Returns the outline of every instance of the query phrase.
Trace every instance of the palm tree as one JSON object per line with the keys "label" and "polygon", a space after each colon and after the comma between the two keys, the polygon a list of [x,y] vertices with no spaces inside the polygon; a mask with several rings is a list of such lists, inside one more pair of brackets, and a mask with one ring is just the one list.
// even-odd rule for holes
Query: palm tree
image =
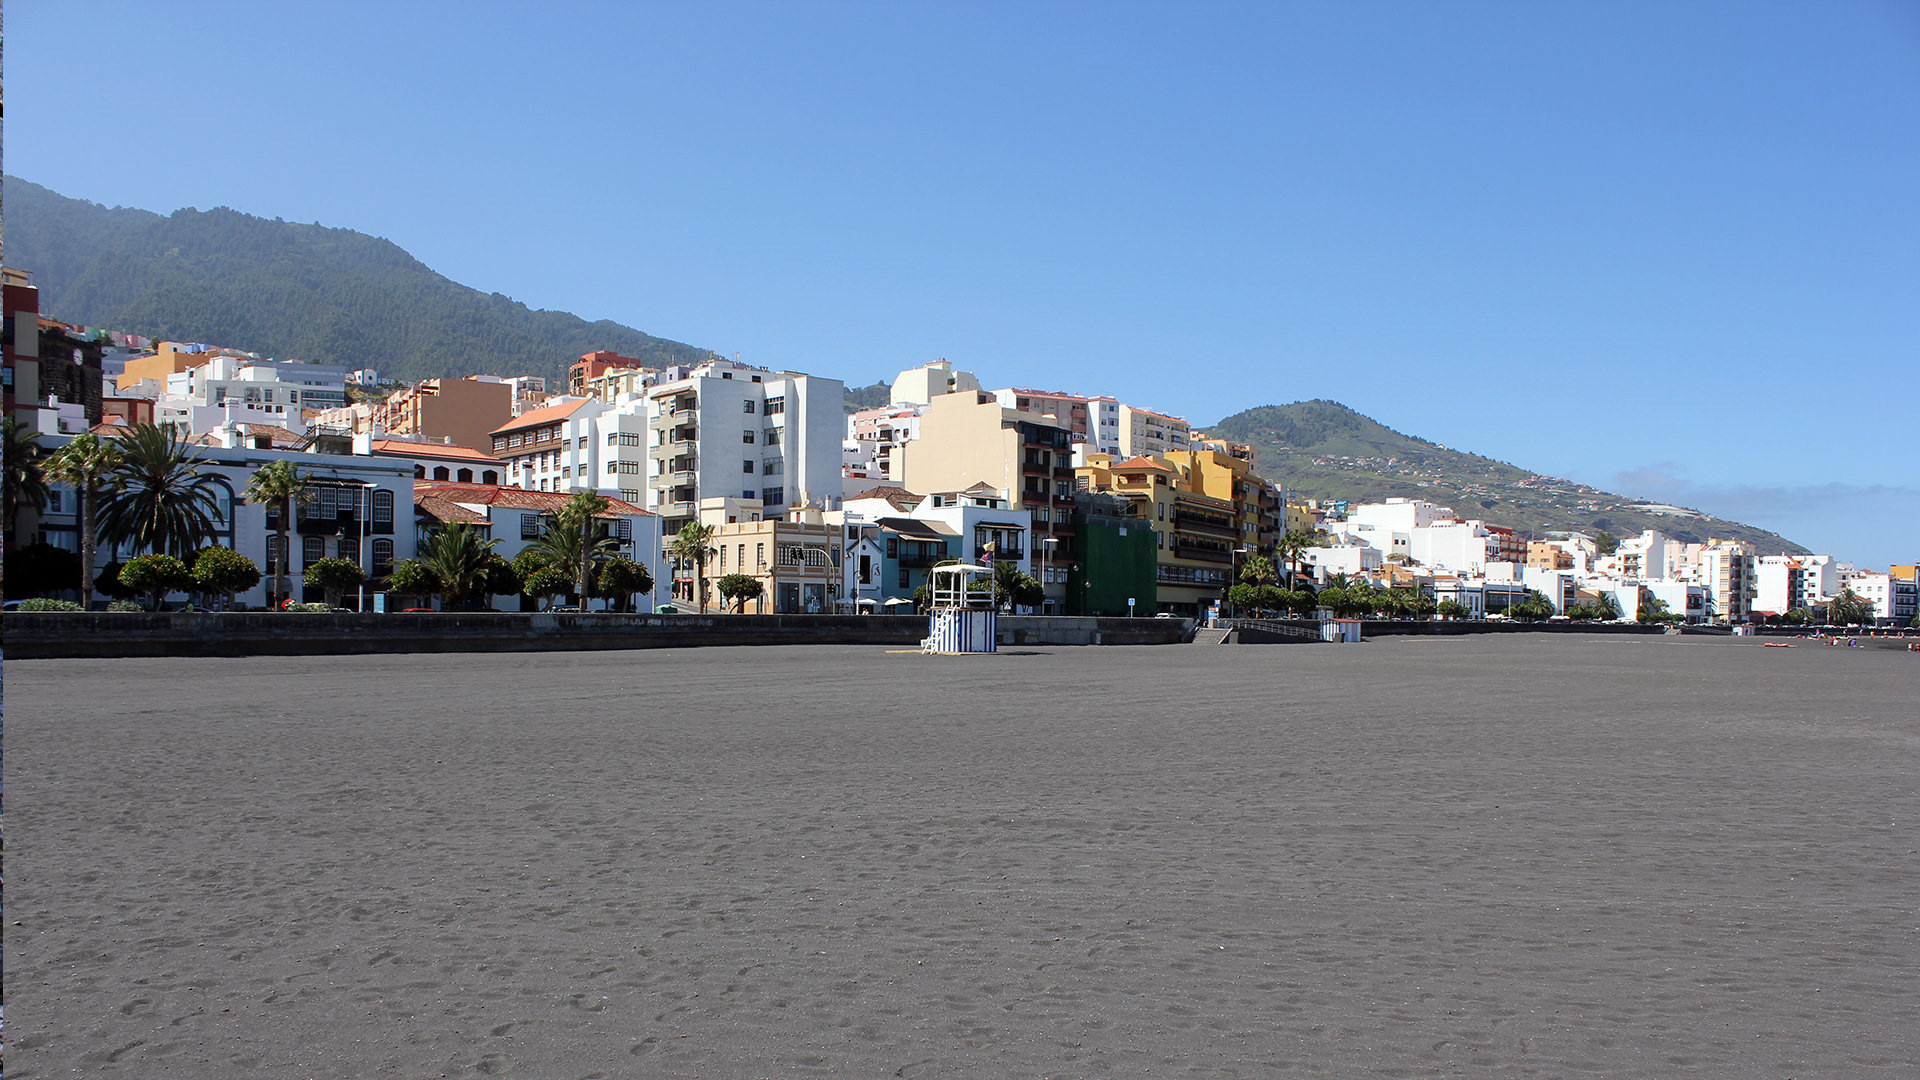
{"label": "palm tree", "polygon": [[4,421],[4,506],[7,546],[12,548],[17,532],[17,516],[22,506],[30,504],[38,511],[47,505],[49,491],[41,462],[45,455],[36,429],[7,417]]}
{"label": "palm tree", "polygon": [[45,473],[50,479],[75,488],[79,502],[76,515],[81,549],[81,605],[90,609],[92,603],[96,536],[96,512],[101,495],[109,488],[123,457],[117,447],[89,432],[77,436],[53,454],[46,464]]}
{"label": "palm tree", "polygon": [[1315,534],[1292,531],[1288,531],[1276,542],[1274,548],[1276,558],[1280,559],[1287,572],[1287,579],[1289,586],[1298,569],[1299,557],[1306,549],[1320,545],[1319,537]]}
{"label": "palm tree", "polygon": [[573,534],[569,543],[571,557],[557,564],[567,568],[577,584],[580,606],[584,609],[594,583],[597,566],[617,551],[620,543],[608,534],[608,524],[598,517],[609,509],[610,500],[590,490],[582,490],[574,493],[559,513],[557,523],[559,532]]}
{"label": "palm tree", "polygon": [[497,539],[483,539],[481,533],[464,523],[456,523],[442,528],[433,535],[417,561],[435,576],[448,609],[458,609],[465,603],[466,598],[486,582],[490,567],[489,555],[501,541]]}
{"label": "palm tree", "polygon": [[295,503],[304,504],[312,500],[312,492],[308,477],[292,461],[280,460],[265,464],[253,473],[243,497],[248,502],[262,505],[277,513],[277,559],[268,561],[273,584],[270,588],[270,599],[276,606],[283,595],[290,593],[290,534]]}
{"label": "palm tree", "polygon": [[681,562],[691,564],[693,572],[694,595],[699,613],[704,614],[706,603],[704,584],[704,567],[714,551],[711,544],[714,533],[713,527],[696,522],[688,522],[675,536],[668,546],[668,555]]}
{"label": "palm tree", "polygon": [[546,528],[533,546],[529,548],[544,566],[563,574],[574,586],[583,609],[602,564],[618,554],[620,541],[604,532],[604,523],[589,516],[585,518],[584,527],[575,520],[569,520],[568,512],[564,510],[553,527]]}
{"label": "palm tree", "polygon": [[116,544],[124,542],[159,553],[185,556],[215,532],[219,484],[214,476],[201,470],[200,455],[193,450],[178,427],[170,423],[163,426],[142,423],[118,438],[123,459],[114,474],[115,487],[102,501],[99,525],[102,534]]}
{"label": "palm tree", "polygon": [[1835,625],[1865,624],[1873,620],[1873,603],[1852,590],[1850,586],[1843,585],[1839,593],[1828,604],[1828,621]]}

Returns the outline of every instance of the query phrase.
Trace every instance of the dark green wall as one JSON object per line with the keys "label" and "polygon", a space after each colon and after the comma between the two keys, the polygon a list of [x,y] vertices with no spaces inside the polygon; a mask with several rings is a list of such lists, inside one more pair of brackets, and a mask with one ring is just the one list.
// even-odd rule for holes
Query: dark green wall
{"label": "dark green wall", "polygon": [[1073,555],[1075,565],[1068,578],[1068,615],[1126,615],[1129,596],[1137,600],[1135,613],[1147,617],[1157,611],[1156,588],[1157,549],[1153,531],[1145,522],[1127,525],[1111,524],[1107,521],[1076,519]]}

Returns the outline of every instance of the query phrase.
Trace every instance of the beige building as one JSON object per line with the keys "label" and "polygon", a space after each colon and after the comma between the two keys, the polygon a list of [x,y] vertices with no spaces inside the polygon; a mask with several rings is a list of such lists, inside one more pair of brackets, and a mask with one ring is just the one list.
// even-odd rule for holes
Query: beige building
{"label": "beige building", "polygon": [[1121,403],[1118,410],[1117,455],[1126,457],[1163,454],[1188,449],[1191,444],[1190,428],[1186,420]]}
{"label": "beige building", "polygon": [[491,432],[513,417],[517,387],[509,381],[471,377],[460,379],[430,379],[399,390],[380,402],[364,402],[322,410],[311,416],[312,425],[356,435],[395,436],[405,440],[420,438],[488,453],[495,448]]}
{"label": "beige building", "polygon": [[[746,514],[734,514],[732,520],[713,525],[713,554],[704,577],[708,608],[724,606],[716,582],[729,574],[745,574],[761,582],[761,598],[746,605],[746,613],[834,613],[841,608],[843,584],[840,562],[841,526],[817,520],[795,521],[776,519],[746,520]],[[675,570],[674,593],[677,598],[693,600],[691,569],[683,567]],[[795,512],[818,519],[818,510]],[[702,519],[708,516],[703,500]]]}
{"label": "beige building", "polygon": [[[936,396],[919,420],[919,438],[898,447],[892,457],[897,466],[896,482],[915,493],[962,492],[983,484],[1005,499],[1009,508],[1028,512],[1035,552],[1072,550],[1073,543],[1072,515],[1076,479],[1070,429],[1053,418],[1003,408],[990,393],[972,392]],[[1055,605],[1064,601],[1064,580],[1042,584]]]}

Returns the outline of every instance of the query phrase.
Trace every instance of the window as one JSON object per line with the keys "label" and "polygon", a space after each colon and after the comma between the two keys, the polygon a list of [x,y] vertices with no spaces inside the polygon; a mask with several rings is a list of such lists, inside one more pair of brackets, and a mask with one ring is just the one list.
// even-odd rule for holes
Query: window
{"label": "window", "polygon": [[393,540],[383,538],[376,538],[371,543],[372,557],[370,572],[372,576],[383,576],[391,572],[393,560]]}
{"label": "window", "polygon": [[523,513],[520,517],[520,535],[523,540],[540,538],[541,533],[540,522],[540,515],[531,513]]}
{"label": "window", "polygon": [[633,523],[630,518],[619,518],[613,523],[612,534],[625,544],[632,541]]}
{"label": "window", "polygon": [[277,535],[267,535],[266,540],[266,574],[276,576],[284,572],[280,565],[280,552],[279,543],[281,538]]}
{"label": "window", "polygon": [[756,440],[755,432],[751,430],[745,430],[743,433],[743,444],[754,444]]}
{"label": "window", "polygon": [[765,415],[776,415],[783,414],[785,405],[784,396],[770,396],[766,399],[764,411]]}
{"label": "window", "polygon": [[341,537],[338,547],[339,557],[358,563],[359,559],[359,537],[349,535]]}
{"label": "window", "polygon": [[310,566],[325,558],[325,538],[316,536],[304,537],[303,544],[302,566]]}
{"label": "window", "polygon": [[619,433],[615,432],[608,432],[606,438],[606,445],[611,446],[616,445],[619,439]]}
{"label": "window", "polygon": [[563,478],[571,478],[571,466],[564,466],[561,471]]}
{"label": "window", "polygon": [[755,560],[756,570],[764,569],[765,565],[764,548],[764,543],[755,543]]}
{"label": "window", "polygon": [[910,572],[906,567],[901,567],[898,572],[898,588],[905,589],[910,586]]}
{"label": "window", "polygon": [[372,531],[378,533],[389,533],[393,531],[394,504],[394,492],[378,488],[372,494]]}
{"label": "window", "polygon": [[762,488],[761,497],[763,504],[769,506],[784,505],[784,487]]}
{"label": "window", "polygon": [[608,474],[615,474],[616,472],[618,463],[614,461],[608,461],[605,470]]}
{"label": "window", "polygon": [[48,491],[48,508],[50,512],[58,513],[63,512],[62,507],[62,502],[63,492],[58,488],[53,488]]}
{"label": "window", "polygon": [[743,472],[746,474],[753,474],[755,471],[753,460],[743,460]]}
{"label": "window", "polygon": [[780,475],[784,469],[781,460],[776,459],[763,462],[762,475]]}
{"label": "window", "polygon": [[889,559],[898,559],[899,555],[899,541],[897,537],[887,537],[886,550],[886,554]]}
{"label": "window", "polygon": [[718,561],[717,568],[723,576],[727,568],[727,546],[723,544],[718,546]]}
{"label": "window", "polygon": [[780,429],[776,428],[770,428],[765,431],[764,436],[764,441],[766,445],[778,445],[780,442]]}
{"label": "window", "polygon": [[620,489],[620,498],[624,501],[630,503],[638,503],[640,497],[640,493],[638,489]]}
{"label": "window", "polygon": [[755,402],[751,400],[743,400],[743,413],[751,414],[755,412]]}

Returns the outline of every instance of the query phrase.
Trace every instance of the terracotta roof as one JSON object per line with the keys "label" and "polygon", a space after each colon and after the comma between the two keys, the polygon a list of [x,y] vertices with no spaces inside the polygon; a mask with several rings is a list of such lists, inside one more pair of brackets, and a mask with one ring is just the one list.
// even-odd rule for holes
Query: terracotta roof
{"label": "terracotta roof", "polygon": [[1146,469],[1154,471],[1173,472],[1172,468],[1146,456],[1138,456],[1116,464],[1109,465],[1109,469],[1113,471]]}
{"label": "terracotta roof", "polygon": [[492,430],[490,434],[503,433],[523,428],[561,421],[567,418],[592,399],[583,399],[576,400],[532,410],[515,417],[506,423]]}
{"label": "terracotta roof", "polygon": [[1136,406],[1128,406],[1135,412],[1165,420],[1183,424],[1188,423],[1182,418],[1157,412]]}
{"label": "terracotta roof", "polygon": [[1084,396],[1062,391],[1050,391],[1025,388],[1012,388],[1012,392],[1017,395],[1062,399],[1068,399],[1083,402],[1092,400]]}
{"label": "terracotta roof", "polygon": [[961,494],[974,493],[980,493],[992,495],[998,498],[999,494],[999,490],[986,482],[981,481],[964,490]]}
{"label": "terracotta roof", "polygon": [[920,504],[923,497],[913,493],[902,487],[887,485],[880,485],[861,493],[848,501],[871,499],[885,499],[898,510],[909,511]]}
{"label": "terracotta roof", "polygon": [[[509,486],[439,481],[415,480],[415,500],[417,504],[423,496],[435,496],[465,504],[499,506],[557,513],[567,503],[571,493],[533,491]],[[607,517],[634,516],[653,516],[649,511],[620,499],[608,497]]]}
{"label": "terracotta roof", "polygon": [[489,524],[486,516],[475,512],[449,499],[436,494],[416,491],[415,498],[416,515],[425,517],[442,524],[460,523],[483,525]]}
{"label": "terracotta roof", "polygon": [[417,457],[468,461],[487,464],[503,464],[499,459],[478,450],[463,446],[396,440],[373,440],[370,445],[371,453],[396,456]]}
{"label": "terracotta roof", "polygon": [[[246,438],[251,439],[266,436],[274,448],[303,446],[307,441],[305,437],[295,434],[283,426],[263,424],[241,423],[235,425],[236,430]],[[207,432],[192,439],[191,442],[196,445],[215,447],[220,445],[215,432]]]}
{"label": "terracotta roof", "polygon": [[100,436],[118,437],[132,430],[129,426],[119,422],[118,417],[105,420],[98,424],[94,425],[89,429],[90,433]]}

